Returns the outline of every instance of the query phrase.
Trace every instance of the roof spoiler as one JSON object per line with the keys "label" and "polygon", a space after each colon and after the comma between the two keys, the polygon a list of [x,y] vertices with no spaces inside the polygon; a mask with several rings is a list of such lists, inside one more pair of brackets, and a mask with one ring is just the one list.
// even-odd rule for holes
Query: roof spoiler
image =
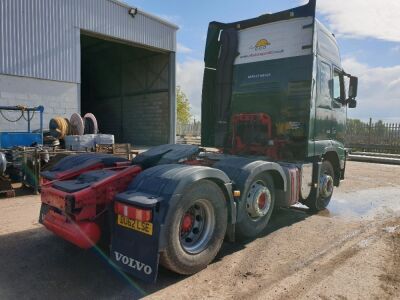
{"label": "roof spoiler", "polygon": [[258,17],[231,23],[210,22],[210,27],[218,26],[221,29],[233,28],[240,29],[244,29],[246,28],[264,24],[274,22],[295,18],[304,17],[310,17],[310,16],[315,18],[316,14],[316,0],[310,0],[307,4],[280,12],[269,14],[264,14]]}

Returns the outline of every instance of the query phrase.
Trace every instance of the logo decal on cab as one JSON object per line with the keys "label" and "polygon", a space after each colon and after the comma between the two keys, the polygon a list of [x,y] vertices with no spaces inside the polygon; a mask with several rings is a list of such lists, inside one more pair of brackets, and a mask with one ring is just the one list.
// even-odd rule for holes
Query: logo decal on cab
{"label": "logo decal on cab", "polygon": [[266,39],[260,39],[256,44],[255,46],[250,48],[250,49],[254,49],[256,51],[263,50],[267,48],[267,47],[271,45],[271,43]]}

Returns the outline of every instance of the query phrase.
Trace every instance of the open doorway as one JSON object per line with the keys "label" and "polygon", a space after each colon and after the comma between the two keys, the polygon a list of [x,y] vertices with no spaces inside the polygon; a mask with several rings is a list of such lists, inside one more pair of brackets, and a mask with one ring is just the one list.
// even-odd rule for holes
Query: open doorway
{"label": "open doorway", "polygon": [[81,34],[81,107],[82,115],[89,112],[94,114],[98,120],[100,132],[114,135],[117,143],[130,143],[136,146],[148,146],[168,143],[170,132],[170,106],[169,53],[142,48],[128,44],[87,34]]}

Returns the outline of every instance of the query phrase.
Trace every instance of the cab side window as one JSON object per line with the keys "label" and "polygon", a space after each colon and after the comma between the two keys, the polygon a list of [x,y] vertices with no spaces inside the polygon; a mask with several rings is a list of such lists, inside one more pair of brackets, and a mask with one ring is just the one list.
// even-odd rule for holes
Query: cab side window
{"label": "cab side window", "polygon": [[346,97],[345,93],[346,93],[343,89],[344,87],[342,82],[343,78],[340,71],[338,69],[334,69],[333,84],[333,100],[334,98],[333,104],[333,108],[336,109],[342,109],[345,107],[342,103],[341,98],[342,96]]}
{"label": "cab side window", "polygon": [[340,101],[341,93],[341,92],[340,74],[338,70],[334,70],[333,87],[333,96],[334,100],[339,101]]}
{"label": "cab side window", "polygon": [[[331,89],[332,75],[332,70],[330,65],[321,61],[320,62],[319,66],[318,75],[319,91],[317,99],[317,107],[329,109],[333,108],[332,107],[332,93]],[[340,85],[339,88],[340,89]],[[340,90],[339,91],[340,94]]]}

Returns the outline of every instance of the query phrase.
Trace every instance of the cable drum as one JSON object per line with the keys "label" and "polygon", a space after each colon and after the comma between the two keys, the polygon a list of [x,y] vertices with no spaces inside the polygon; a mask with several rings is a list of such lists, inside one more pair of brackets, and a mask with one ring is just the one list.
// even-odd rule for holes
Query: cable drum
{"label": "cable drum", "polygon": [[58,139],[64,139],[64,137],[70,134],[70,124],[68,120],[64,118],[60,117],[56,117],[52,119],[51,119],[49,124],[50,132],[51,136],[52,136]]}
{"label": "cable drum", "polygon": [[84,117],[84,134],[97,134],[98,132],[98,125],[96,117],[91,113],[87,113]]}
{"label": "cable drum", "polygon": [[71,117],[70,119],[71,131],[71,135],[76,135],[81,136],[83,135],[85,131],[83,130],[85,129],[84,122],[82,118],[78,113],[74,113]]}

